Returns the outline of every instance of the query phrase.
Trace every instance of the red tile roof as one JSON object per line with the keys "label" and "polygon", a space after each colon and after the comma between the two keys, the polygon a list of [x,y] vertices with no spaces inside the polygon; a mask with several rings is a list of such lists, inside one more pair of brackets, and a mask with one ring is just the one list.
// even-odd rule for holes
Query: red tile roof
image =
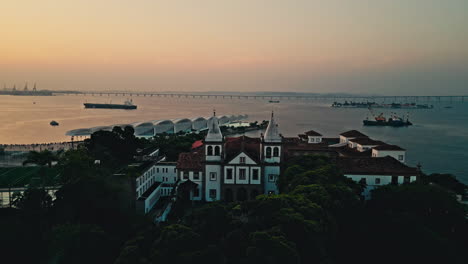
{"label": "red tile roof", "polygon": [[181,170],[188,170],[199,171],[203,170],[204,153],[202,152],[193,152],[189,153],[180,153],[179,156],[176,167]]}
{"label": "red tile roof", "polygon": [[345,132],[340,134],[340,135],[348,138],[352,137],[356,138],[354,137],[368,137],[368,136],[356,130],[352,130]]}
{"label": "red tile roof", "polygon": [[344,174],[381,175],[406,176],[416,176],[420,174],[417,168],[410,167],[389,156],[376,158],[376,157],[344,157],[339,158],[337,164]]}
{"label": "red tile roof", "polygon": [[197,140],[199,141],[195,141],[192,145],[192,149],[195,149],[200,147],[203,146],[203,140]]}
{"label": "red tile roof", "polygon": [[392,151],[390,150],[398,151],[402,151],[406,150],[396,145],[389,145],[385,144],[387,145],[382,145],[374,147],[372,148],[377,150]]}
{"label": "red tile roof", "polygon": [[242,152],[246,153],[247,155],[255,161],[258,162],[261,160],[260,153],[260,146],[261,142],[259,138],[252,138],[245,136],[237,137],[226,138],[225,149],[226,157],[226,161],[230,161]]}
{"label": "red tile roof", "polygon": [[304,134],[308,136],[321,136],[323,135],[313,130],[311,130],[304,133]]}
{"label": "red tile roof", "polygon": [[358,137],[360,138],[351,139],[348,141],[362,145],[384,145],[387,144],[381,141],[371,139],[367,137]]}

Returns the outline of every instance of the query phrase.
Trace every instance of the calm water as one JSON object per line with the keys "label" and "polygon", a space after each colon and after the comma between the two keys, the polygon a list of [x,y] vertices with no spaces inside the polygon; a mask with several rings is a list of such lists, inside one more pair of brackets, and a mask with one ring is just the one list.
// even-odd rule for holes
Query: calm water
{"label": "calm water", "polygon": [[[113,110],[98,110],[84,109],[82,103],[87,102],[106,102],[123,103],[125,98],[119,97],[66,96],[48,97],[22,97],[0,96],[0,144],[17,143],[43,143],[69,140],[64,133],[72,129],[106,125],[131,123],[141,121],[201,116],[210,116],[214,107],[219,115],[228,114],[249,114],[249,120],[268,120],[271,110],[275,111],[280,127],[280,131],[286,136],[294,136],[307,130],[313,129],[329,137],[336,137],[339,133],[352,129],[357,129],[374,138],[408,149],[408,163],[413,166],[420,162],[424,171],[453,173],[463,182],[468,183],[468,103],[438,104],[432,110],[409,110],[411,121],[416,125],[406,128],[376,127],[362,127],[362,120],[369,112],[365,109],[336,109],[329,107],[330,102],[282,102],[278,104],[270,104],[265,100],[239,100],[170,98],[134,97],[134,102],[139,106],[137,111]],[[60,123],[60,127],[52,127],[48,124],[52,119]],[[446,110],[447,104],[454,107]]]}

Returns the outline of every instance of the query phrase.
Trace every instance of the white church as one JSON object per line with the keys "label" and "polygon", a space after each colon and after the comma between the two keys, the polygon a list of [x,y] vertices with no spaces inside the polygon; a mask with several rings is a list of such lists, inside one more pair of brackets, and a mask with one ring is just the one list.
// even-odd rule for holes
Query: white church
{"label": "white church", "polygon": [[241,201],[252,199],[261,194],[278,194],[277,180],[283,169],[282,164],[291,157],[306,155],[325,155],[330,157],[345,176],[359,182],[367,184],[363,195],[366,199],[370,197],[370,191],[379,186],[389,184],[401,184],[415,181],[420,173],[419,169],[406,166],[406,150],[397,146],[371,139],[359,131],[353,130],[342,133],[339,137],[333,138],[323,137],[320,133],[311,130],[295,137],[284,137],[279,133],[278,126],[272,113],[268,126],[264,134],[259,138],[253,138],[245,136],[235,137],[223,137],[216,114],[210,119],[205,139],[194,143],[190,152],[180,154],[177,162],[154,162],[141,170],[141,175],[135,179],[136,198],[146,213],[156,204],[160,197],[173,196],[177,190],[188,187],[191,201]]}

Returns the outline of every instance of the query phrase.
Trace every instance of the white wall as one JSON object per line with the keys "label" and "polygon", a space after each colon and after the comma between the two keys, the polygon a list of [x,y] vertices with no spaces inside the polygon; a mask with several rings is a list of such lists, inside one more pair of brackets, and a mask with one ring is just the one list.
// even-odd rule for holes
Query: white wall
{"label": "white wall", "polygon": [[[221,174],[221,165],[215,165],[207,164],[205,167],[205,200],[207,201],[211,201],[220,200],[220,194]],[[216,190],[216,196],[214,199],[210,197],[210,190],[212,189]],[[210,180],[210,175],[212,172],[216,173],[216,180]]]}
{"label": "white wall", "polygon": [[[405,163],[406,159],[406,151],[402,150],[377,150],[373,149],[372,152],[372,156],[375,157],[381,157],[390,156],[403,163]],[[403,156],[402,159],[398,159],[401,157],[399,157],[400,155]]]}
{"label": "white wall", "polygon": [[357,148],[358,151],[363,152],[377,146],[378,145],[366,145],[356,144]]}
{"label": "white wall", "polygon": [[156,181],[166,183],[171,183],[169,184],[175,183],[177,179],[177,175],[176,166],[175,164],[157,164],[153,167],[155,167],[155,175]]}
{"label": "white wall", "polygon": [[[257,163],[249,157],[244,153],[240,153],[240,154],[230,161],[229,164],[243,164],[254,165]],[[245,163],[241,163],[240,161],[241,157],[245,159]]]}
{"label": "white wall", "polygon": [[[370,199],[370,191],[380,186],[387,185],[392,183],[392,176],[390,175],[359,175],[345,174],[344,176],[353,180],[354,181],[360,183],[361,179],[365,179],[366,181],[367,186],[363,193],[363,195],[366,199]],[[398,184],[403,184],[404,182],[404,176],[398,176]],[[416,180],[416,176],[410,176],[410,182],[414,182]],[[376,179],[380,179],[380,183],[376,183]]]}
{"label": "white wall", "polygon": [[322,141],[322,137],[318,136],[308,136],[308,143],[311,144],[321,143]]}
{"label": "white wall", "polygon": [[[278,166],[265,166],[264,169],[264,175],[263,173],[264,179],[264,193],[267,194],[268,194],[269,191],[274,191],[276,195],[277,193],[278,195],[278,189],[276,183],[277,178],[280,174],[280,167]],[[269,179],[269,175],[276,175],[274,181],[270,181]]]}

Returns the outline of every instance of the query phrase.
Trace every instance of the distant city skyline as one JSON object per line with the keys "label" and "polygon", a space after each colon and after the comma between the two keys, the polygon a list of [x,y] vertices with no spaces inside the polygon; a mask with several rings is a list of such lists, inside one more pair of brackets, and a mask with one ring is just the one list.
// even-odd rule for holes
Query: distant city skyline
{"label": "distant city skyline", "polygon": [[464,0],[380,0],[290,0],[238,0],[234,1],[204,0],[141,1],[119,0],[82,1],[62,0],[25,0],[1,2],[0,31],[3,40],[0,49],[0,85],[22,89],[25,83],[37,83],[39,89],[67,90],[187,91],[262,92],[337,93],[394,95],[460,95],[468,93],[468,1]]}

